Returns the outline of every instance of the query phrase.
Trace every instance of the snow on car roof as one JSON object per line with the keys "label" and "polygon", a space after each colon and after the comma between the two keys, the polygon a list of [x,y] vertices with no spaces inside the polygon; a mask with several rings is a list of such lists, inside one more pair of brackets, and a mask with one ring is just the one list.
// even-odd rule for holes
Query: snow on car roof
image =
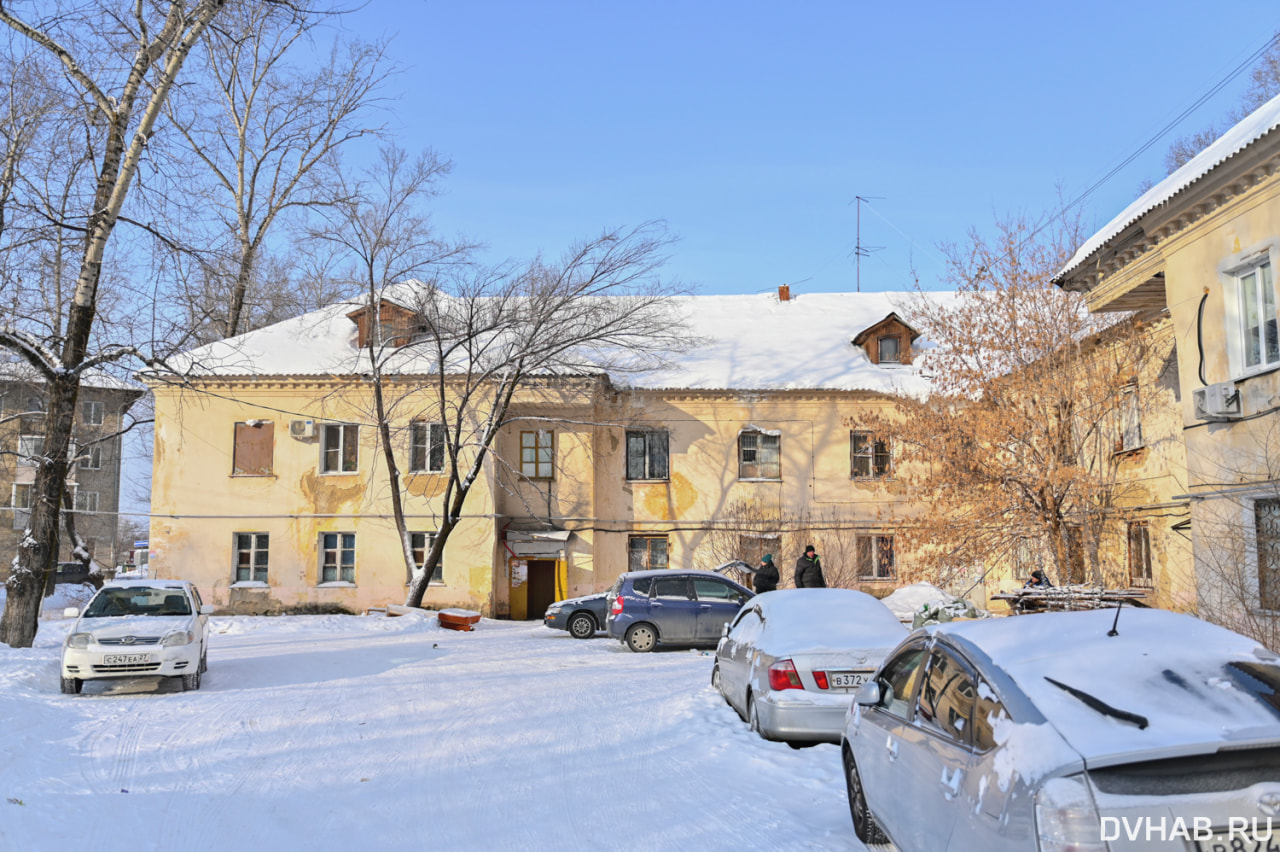
{"label": "snow on car roof", "polygon": [[175,588],[186,588],[190,583],[184,580],[164,579],[151,579],[121,579],[104,582],[104,588],[130,587]]}
{"label": "snow on car roof", "polygon": [[[1118,636],[1108,636],[1117,611],[1111,609],[1086,612],[1049,613],[938,625],[935,633],[975,645],[1009,676],[1084,759],[1156,751],[1171,753],[1206,744],[1280,738],[1280,693],[1246,671],[1249,666],[1275,683],[1280,683],[1276,656],[1249,638],[1193,617],[1159,610],[1125,609],[1119,614]],[[1146,718],[1146,728],[1094,708],[1048,679],[1079,690],[1119,711]]]}
{"label": "snow on car roof", "polygon": [[874,597],[852,589],[816,588],[777,590],[760,594],[752,600],[752,606],[758,606],[765,620],[765,628],[756,645],[771,652],[797,653],[801,651],[834,650],[887,650],[903,639],[909,632],[894,614]]}

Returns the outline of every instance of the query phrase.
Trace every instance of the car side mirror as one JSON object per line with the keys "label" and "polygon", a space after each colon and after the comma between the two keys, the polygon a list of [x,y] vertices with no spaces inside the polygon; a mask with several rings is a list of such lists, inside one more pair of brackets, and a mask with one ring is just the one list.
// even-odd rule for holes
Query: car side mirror
{"label": "car side mirror", "polygon": [[854,703],[863,706],[876,706],[880,703],[881,695],[879,683],[875,681],[869,681],[861,685],[855,694]]}
{"label": "car side mirror", "polygon": [[68,607],[63,610],[63,618],[72,619],[79,617],[80,613],[79,609],[75,607]]}
{"label": "car side mirror", "polygon": [[200,607],[200,611],[199,611],[201,615],[212,615],[215,611],[215,607],[210,604],[205,604]]}

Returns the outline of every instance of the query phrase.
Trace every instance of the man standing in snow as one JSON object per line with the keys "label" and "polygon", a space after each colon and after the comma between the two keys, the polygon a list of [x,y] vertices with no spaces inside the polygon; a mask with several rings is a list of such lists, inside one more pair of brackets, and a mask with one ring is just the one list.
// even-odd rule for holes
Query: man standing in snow
{"label": "man standing in snow", "polygon": [[820,562],[813,545],[809,544],[805,547],[804,555],[797,559],[795,571],[795,588],[825,588],[826,585]]}
{"label": "man standing in snow", "polygon": [[756,592],[761,593],[776,590],[780,580],[779,572],[773,561],[771,554],[765,554],[762,559],[755,575],[753,584]]}

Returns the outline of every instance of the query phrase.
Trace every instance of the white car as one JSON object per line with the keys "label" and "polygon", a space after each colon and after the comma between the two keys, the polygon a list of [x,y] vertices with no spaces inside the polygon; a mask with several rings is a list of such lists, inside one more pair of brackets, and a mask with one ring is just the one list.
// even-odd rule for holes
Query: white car
{"label": "white car", "polygon": [[184,691],[199,689],[202,673],[207,669],[208,617],[215,608],[202,604],[197,588],[185,580],[118,580],[104,585],[88,603],[82,615],[75,607],[65,610],[67,618],[77,618],[64,643],[61,668],[61,691],[66,694],[79,694],[85,680],[103,678],[142,677],[182,677]]}

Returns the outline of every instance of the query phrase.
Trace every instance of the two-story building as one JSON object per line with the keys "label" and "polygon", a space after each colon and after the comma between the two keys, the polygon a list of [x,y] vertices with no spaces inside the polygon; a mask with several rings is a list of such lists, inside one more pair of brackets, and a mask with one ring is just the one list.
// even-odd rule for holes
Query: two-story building
{"label": "two-story building", "polygon": [[1163,181],[1151,188],[1087,241],[1055,279],[1062,287],[1085,293],[1091,310],[1118,312],[1166,309],[1171,317],[1177,352],[1182,433],[1187,461],[1186,491],[1177,497],[1190,501],[1190,525],[1175,521],[1174,527],[1192,537],[1199,614],[1250,633],[1274,646],[1277,635],[1275,615],[1280,614],[1280,331],[1275,271],[1280,261],[1280,98],[1264,105]]}
{"label": "two-story building", "polygon": [[[911,509],[893,477],[896,460],[887,442],[842,425],[857,406],[891,406],[895,395],[926,393],[928,385],[911,358],[916,334],[902,318],[907,294],[791,294],[784,288],[774,295],[688,297],[678,302],[700,344],[670,369],[638,375],[547,376],[524,383],[451,535],[423,605],[466,606],[497,617],[536,618],[556,598],[605,589],[627,569],[667,566],[713,567],[729,559],[773,553],[787,583],[805,544],[816,543],[830,578],[885,591],[909,568],[910,556],[895,548],[893,520]],[[181,382],[149,378],[156,405],[151,541],[153,573],[190,579],[216,604],[244,613],[331,606],[355,611],[404,599],[408,577],[390,505],[390,490],[372,412],[369,381],[358,366],[364,309],[353,303],[336,305],[188,353],[191,369]],[[402,366],[384,380],[396,411],[389,419],[414,559],[421,560],[437,532],[447,461],[428,376]]]}

